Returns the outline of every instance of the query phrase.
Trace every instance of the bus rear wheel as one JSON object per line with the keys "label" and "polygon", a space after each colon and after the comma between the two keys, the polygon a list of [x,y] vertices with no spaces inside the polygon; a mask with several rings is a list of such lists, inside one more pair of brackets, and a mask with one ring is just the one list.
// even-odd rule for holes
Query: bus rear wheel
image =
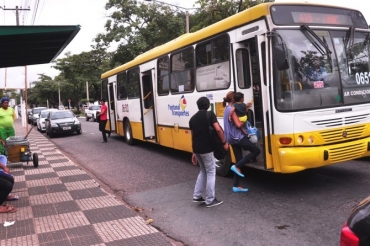
{"label": "bus rear wheel", "polygon": [[129,145],[133,145],[134,143],[134,141],[132,135],[132,131],[131,126],[129,121],[127,121],[129,120],[125,121],[125,131],[126,143]]}
{"label": "bus rear wheel", "polygon": [[229,173],[231,164],[231,155],[229,150],[228,152],[223,160],[217,160],[216,158],[216,174],[219,176],[225,176]]}

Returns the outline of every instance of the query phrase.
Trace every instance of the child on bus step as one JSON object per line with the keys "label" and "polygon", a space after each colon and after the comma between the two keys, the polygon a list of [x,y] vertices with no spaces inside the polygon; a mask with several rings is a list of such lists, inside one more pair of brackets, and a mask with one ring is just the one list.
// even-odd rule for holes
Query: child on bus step
{"label": "child on bus step", "polygon": [[244,94],[240,92],[235,92],[233,97],[235,102],[233,105],[229,115],[229,121],[231,121],[231,117],[234,112],[235,112],[238,117],[240,122],[244,123],[244,127],[241,128],[241,131],[244,133],[242,134],[248,135],[248,134],[245,128],[247,127],[247,124],[246,123],[248,118],[247,117],[247,113],[249,108],[251,107],[253,100],[250,102],[246,104],[244,102]]}

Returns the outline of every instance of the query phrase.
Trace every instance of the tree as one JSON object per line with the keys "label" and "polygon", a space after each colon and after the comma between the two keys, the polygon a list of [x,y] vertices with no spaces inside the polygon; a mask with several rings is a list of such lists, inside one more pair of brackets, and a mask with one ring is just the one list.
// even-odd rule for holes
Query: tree
{"label": "tree", "polygon": [[31,82],[32,87],[27,89],[27,102],[29,105],[42,106],[47,106],[47,101],[51,102],[56,99],[54,98],[53,97],[53,93],[55,89],[53,86],[53,81],[51,77],[44,74],[38,74],[39,76],[38,81],[35,81]]}
{"label": "tree", "polygon": [[100,77],[104,70],[109,68],[108,63],[113,54],[108,53],[103,49],[95,49],[89,52],[83,52],[77,55],[72,55],[67,53],[65,58],[57,59],[53,67],[62,72],[54,79],[57,81],[61,81],[61,90],[65,101],[71,98],[72,104],[78,107],[82,98],[85,98],[86,92],[86,82],[89,82],[89,93],[92,99],[96,99],[100,97]]}
{"label": "tree", "polygon": [[199,0],[194,3],[200,7],[191,17],[191,32],[194,32],[213,24],[224,19],[242,11],[251,7],[258,4],[266,2],[272,2],[275,0],[256,0],[256,2],[249,0]]}
{"label": "tree", "polygon": [[20,96],[18,92],[16,91],[18,90],[12,89],[8,89],[3,91],[3,95],[4,97],[8,97],[10,99],[15,99],[16,103],[16,104],[20,102]]}
{"label": "tree", "polygon": [[107,10],[112,9],[116,10],[109,15],[111,19],[106,22],[105,27],[106,33],[97,35],[95,39],[96,44],[94,48],[107,48],[112,41],[120,42],[117,51],[112,60],[111,66],[116,66],[127,62],[133,59],[138,55],[144,52],[176,38],[185,32],[185,13],[182,11],[174,11],[170,6],[159,4],[153,2],[148,4],[131,0],[109,0],[105,7]]}
{"label": "tree", "polygon": [[[116,52],[113,56],[110,65],[114,67],[132,60],[137,56],[149,50],[174,39],[185,33],[185,20],[186,14],[182,9],[155,2],[148,3],[131,0],[108,0],[105,8],[112,11],[108,16],[110,19],[106,22],[105,27],[106,33],[101,33],[94,39],[96,43],[93,47],[97,49],[102,48],[108,48],[112,42],[116,42],[120,43]],[[194,32],[235,14],[251,6],[251,0],[199,0],[195,3],[201,7],[193,13],[189,13],[190,31]],[[257,4],[263,2],[267,2],[267,0],[258,0]]]}

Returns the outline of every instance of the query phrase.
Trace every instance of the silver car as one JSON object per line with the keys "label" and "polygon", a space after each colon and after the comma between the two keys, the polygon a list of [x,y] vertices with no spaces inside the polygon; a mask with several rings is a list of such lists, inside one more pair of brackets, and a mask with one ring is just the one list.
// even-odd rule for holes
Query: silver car
{"label": "silver car", "polygon": [[43,110],[49,109],[46,107],[35,107],[37,108],[33,108],[31,112],[31,116],[30,114],[31,117],[30,122],[32,125],[36,125],[37,123],[37,118],[39,117],[39,113]]}
{"label": "silver car", "polygon": [[45,124],[45,119],[48,115],[49,112],[53,111],[57,111],[57,109],[49,109],[45,110],[42,110],[39,114],[39,118],[37,118],[37,130],[41,132],[45,132],[46,131]]}

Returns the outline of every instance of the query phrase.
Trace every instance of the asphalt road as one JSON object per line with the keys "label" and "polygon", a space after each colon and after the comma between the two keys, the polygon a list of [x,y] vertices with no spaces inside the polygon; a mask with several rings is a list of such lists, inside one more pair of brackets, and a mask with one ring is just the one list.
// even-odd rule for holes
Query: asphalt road
{"label": "asphalt road", "polygon": [[95,122],[87,122],[81,118],[83,134],[79,135],[60,136],[51,139],[67,156],[93,174],[102,183],[131,206],[144,209],[140,214],[145,217],[154,219],[153,225],[170,237],[187,245],[237,245],[296,246],[339,245],[340,232],[341,228],[354,206],[369,195],[370,173],[370,159],[363,159],[287,175],[277,174],[246,168],[243,183],[250,191],[245,194],[231,193],[232,177],[216,177],[216,195],[219,200],[223,200],[224,204],[210,209],[192,202],[192,195],[196,177],[198,173],[198,167],[191,165],[190,154],[146,143],[140,143],[135,146],[128,146],[123,138],[112,134],[107,143],[101,143],[102,137]]}

